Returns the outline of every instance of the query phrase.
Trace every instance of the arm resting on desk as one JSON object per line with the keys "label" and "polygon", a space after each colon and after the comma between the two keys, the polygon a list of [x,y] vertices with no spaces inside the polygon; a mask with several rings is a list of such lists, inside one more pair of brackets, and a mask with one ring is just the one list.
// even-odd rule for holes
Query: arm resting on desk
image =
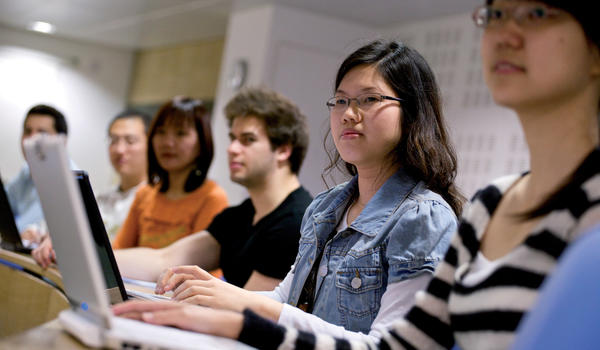
{"label": "arm resting on desk", "polygon": [[122,275],[126,277],[142,280],[151,281],[156,281],[163,270],[170,267],[182,265],[196,265],[206,270],[211,270],[217,268],[220,257],[220,245],[216,239],[207,231],[202,231],[180,239],[166,247],[159,249],[145,248],[143,247],[114,250],[114,254]]}

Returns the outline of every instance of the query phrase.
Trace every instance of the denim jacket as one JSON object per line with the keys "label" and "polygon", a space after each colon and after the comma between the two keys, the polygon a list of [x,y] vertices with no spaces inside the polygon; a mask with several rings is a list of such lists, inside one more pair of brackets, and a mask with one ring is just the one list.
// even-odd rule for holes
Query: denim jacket
{"label": "denim jacket", "polygon": [[458,224],[455,214],[441,196],[427,189],[423,182],[417,182],[400,169],[396,174],[390,177],[371,199],[361,213],[346,230],[338,233],[326,244],[327,237],[336,227],[354,193],[358,188],[357,177],[346,183],[337,186],[316,196],[303,217],[298,253],[293,270],[294,275],[287,303],[296,307],[306,279],[321,250],[325,248],[318,270],[314,308],[312,313],[328,322],[342,326],[347,330],[368,333],[381,305],[381,298],[389,284],[406,280],[424,273],[432,273],[437,263],[443,258]]}

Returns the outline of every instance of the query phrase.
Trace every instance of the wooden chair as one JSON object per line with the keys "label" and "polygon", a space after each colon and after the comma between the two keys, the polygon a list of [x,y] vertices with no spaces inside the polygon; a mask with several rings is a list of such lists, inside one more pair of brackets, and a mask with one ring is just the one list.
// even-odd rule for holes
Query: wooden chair
{"label": "wooden chair", "polygon": [[14,264],[2,258],[0,262],[0,304],[0,338],[15,334],[40,325],[57,317],[59,312],[69,307],[68,301],[63,293],[44,280],[22,270],[18,264]]}

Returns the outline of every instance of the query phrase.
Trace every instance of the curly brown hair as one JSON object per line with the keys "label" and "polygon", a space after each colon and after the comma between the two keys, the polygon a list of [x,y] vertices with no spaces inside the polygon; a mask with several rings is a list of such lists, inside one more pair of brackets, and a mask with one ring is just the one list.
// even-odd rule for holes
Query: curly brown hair
{"label": "curly brown hair", "polygon": [[264,88],[246,88],[241,91],[229,101],[225,108],[225,114],[230,128],[236,118],[241,117],[251,116],[263,121],[271,146],[273,150],[282,145],[291,145],[292,151],[289,160],[291,173],[298,174],[307,151],[309,139],[308,129],[306,122],[306,118],[295,104],[285,97],[271,90]]}

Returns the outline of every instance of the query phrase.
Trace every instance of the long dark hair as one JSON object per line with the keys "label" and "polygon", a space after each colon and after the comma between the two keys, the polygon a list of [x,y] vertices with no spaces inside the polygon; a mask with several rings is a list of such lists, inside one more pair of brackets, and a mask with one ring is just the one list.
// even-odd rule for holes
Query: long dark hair
{"label": "long dark hair", "polygon": [[184,192],[192,192],[203,184],[214,155],[212,135],[209,116],[201,101],[185,97],[177,97],[161,106],[151,124],[148,137],[148,182],[153,185],[160,184],[160,191],[165,192],[169,189],[169,183],[168,172],[159,165],[152,144],[152,140],[158,128],[168,123],[178,126],[184,126],[193,124],[197,132],[200,149],[200,153],[195,161],[195,166],[189,174],[184,187]]}
{"label": "long dark hair", "polygon": [[[391,156],[393,161],[401,166],[409,175],[424,182],[429,189],[441,195],[457,215],[461,214],[464,198],[454,184],[457,171],[457,161],[454,149],[450,142],[441,109],[439,90],[433,73],[424,58],[415,50],[399,42],[394,41],[376,40],[358,49],[345,59],[338,70],[335,82],[335,92],[347,73],[357,66],[368,65],[375,67],[386,82],[402,100],[401,137]],[[324,175],[334,168],[341,169],[340,163],[344,164],[345,170],[351,175],[357,175],[355,166],[342,160],[336,149],[328,150],[330,164],[324,169]]]}

